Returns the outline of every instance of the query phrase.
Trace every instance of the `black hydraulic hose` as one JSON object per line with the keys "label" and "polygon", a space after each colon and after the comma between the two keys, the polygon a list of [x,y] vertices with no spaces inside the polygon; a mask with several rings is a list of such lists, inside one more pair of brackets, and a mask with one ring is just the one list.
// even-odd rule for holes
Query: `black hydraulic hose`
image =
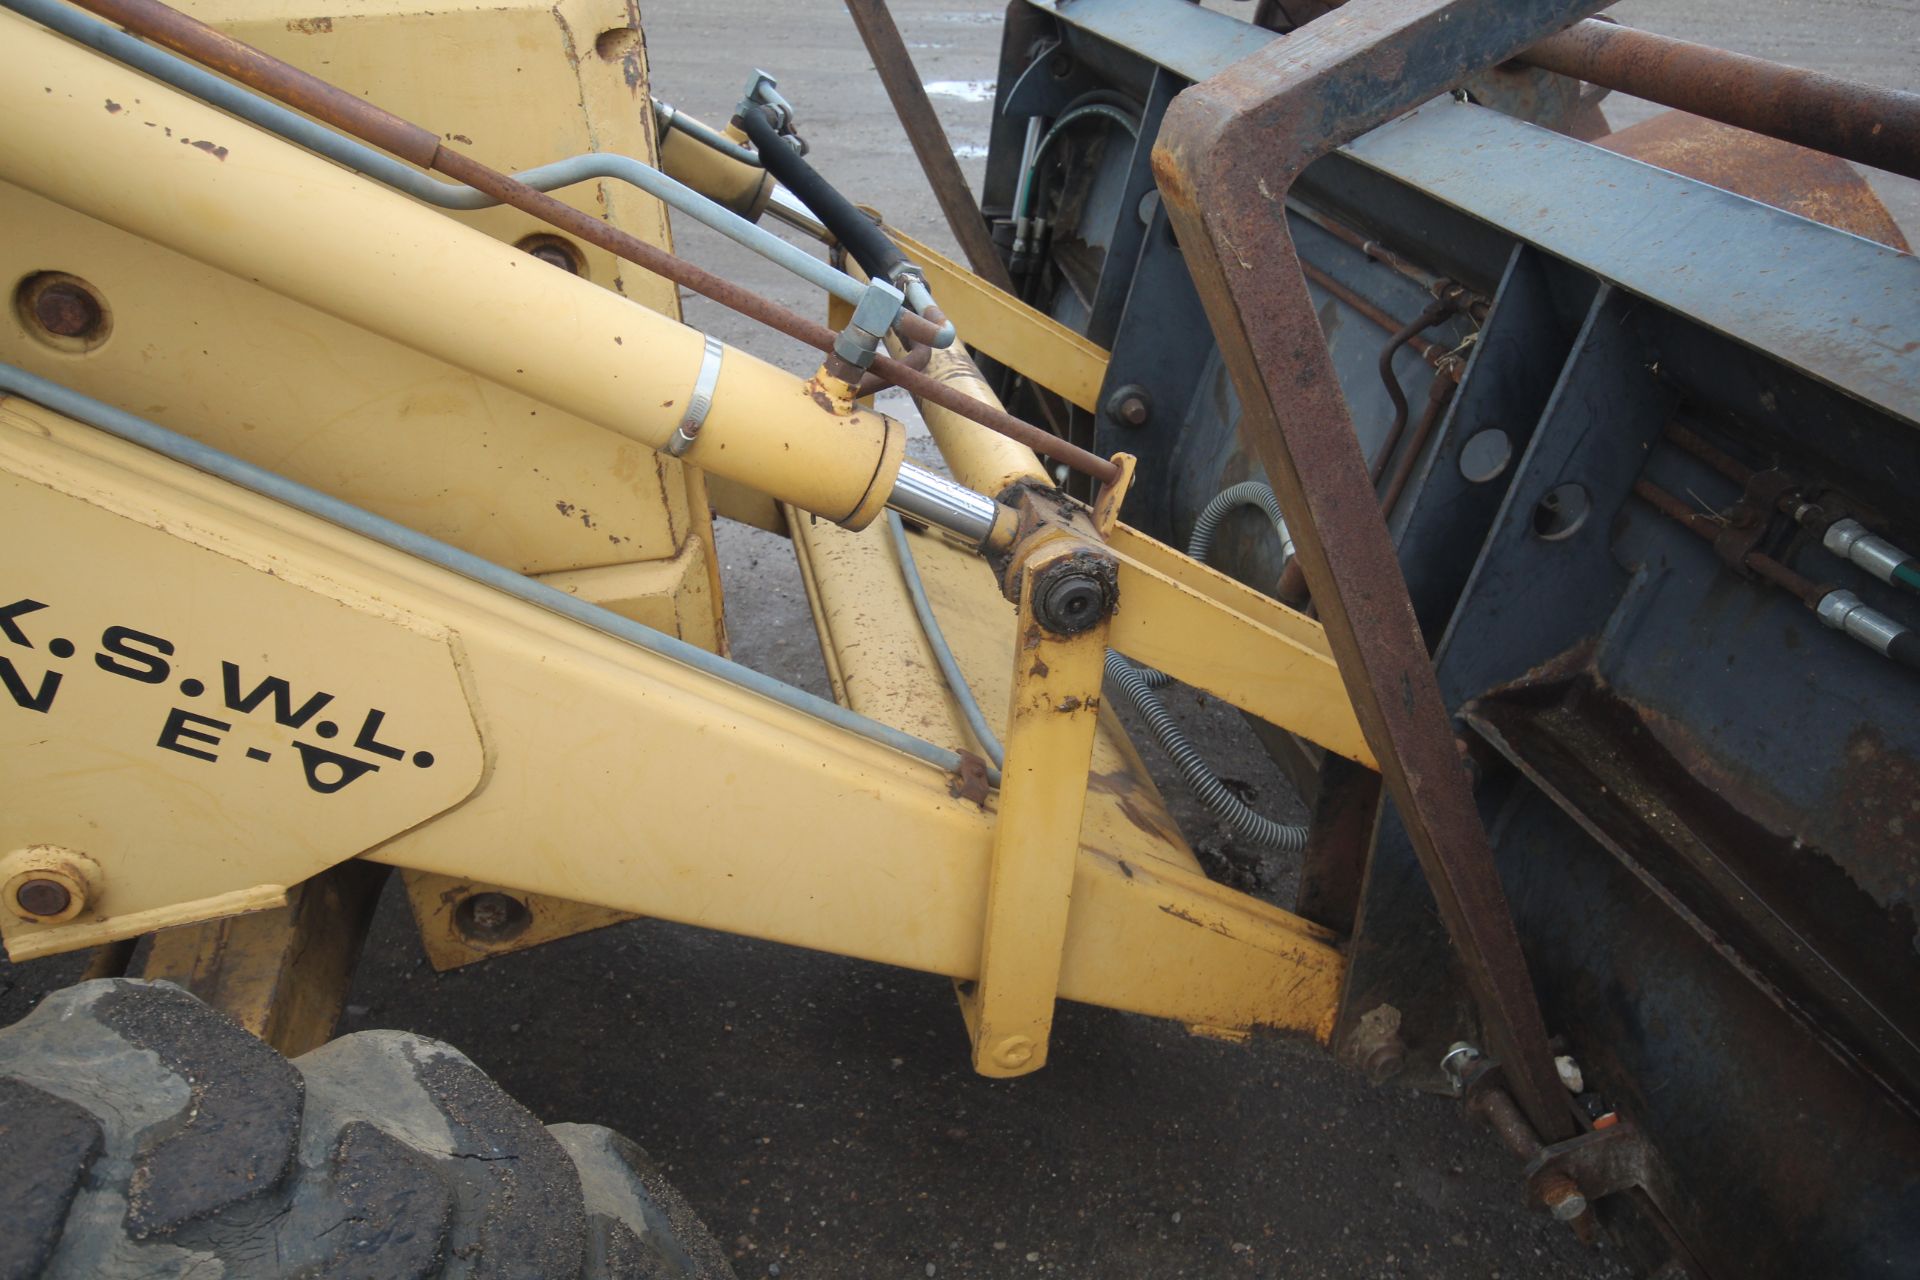
{"label": "black hydraulic hose", "polygon": [[907,259],[881,228],[835,188],[780,135],[767,107],[757,107],[743,112],[737,120],[754,145],[764,168],[801,201],[874,280],[890,280]]}

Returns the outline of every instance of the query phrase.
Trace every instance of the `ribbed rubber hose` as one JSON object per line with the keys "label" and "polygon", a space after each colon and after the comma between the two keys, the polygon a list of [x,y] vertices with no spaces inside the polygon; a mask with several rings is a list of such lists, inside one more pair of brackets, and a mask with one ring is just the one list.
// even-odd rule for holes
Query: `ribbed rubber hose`
{"label": "ribbed rubber hose", "polygon": [[[1105,673],[1138,712],[1202,806],[1234,836],[1261,850],[1295,854],[1305,849],[1309,828],[1305,825],[1280,823],[1256,812],[1235,795],[1205,761],[1160,700],[1157,689],[1172,682],[1164,673],[1137,665],[1110,649],[1105,657]],[[1270,517],[1289,557],[1292,553],[1292,542],[1272,489],[1263,483],[1250,481],[1237,484],[1214,496],[1198,517],[1187,549],[1191,558],[1204,563],[1211,551],[1215,534],[1228,513],[1244,504],[1257,507]]]}

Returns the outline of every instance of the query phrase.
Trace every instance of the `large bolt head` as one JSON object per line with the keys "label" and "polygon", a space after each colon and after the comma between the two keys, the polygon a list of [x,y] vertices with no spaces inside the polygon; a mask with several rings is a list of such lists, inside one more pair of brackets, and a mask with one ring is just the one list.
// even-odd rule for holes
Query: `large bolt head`
{"label": "large bolt head", "polygon": [[1114,565],[1109,560],[1087,555],[1075,555],[1049,564],[1040,569],[1033,588],[1033,610],[1035,618],[1044,629],[1059,635],[1076,635],[1091,629],[1111,612],[1116,590]]}
{"label": "large bolt head", "polygon": [[65,350],[89,349],[105,340],[111,324],[105,301],[88,281],[62,272],[49,271],[32,274],[17,285],[14,301],[17,315],[30,333]]}
{"label": "large bolt head", "polygon": [[1002,1068],[1016,1070],[1023,1068],[1032,1062],[1036,1052],[1036,1046],[1030,1038],[1020,1035],[1004,1037],[992,1049],[993,1060]]}
{"label": "large bolt head", "polygon": [[525,932],[532,924],[532,913],[524,901],[516,896],[495,891],[482,891],[463,898],[456,906],[453,913],[453,923],[462,936],[472,943],[499,944],[511,941]]}
{"label": "large bolt head", "polygon": [[97,301],[84,290],[73,284],[59,282],[39,291],[34,300],[34,316],[49,332],[66,337],[85,337],[97,328],[102,317],[102,311]]}
{"label": "large bolt head", "polygon": [[57,917],[66,911],[72,900],[72,893],[66,886],[52,879],[36,878],[22,883],[16,891],[16,902],[22,911],[37,917]]}
{"label": "large bolt head", "polygon": [[1153,410],[1151,394],[1142,386],[1130,384],[1116,389],[1109,397],[1105,407],[1106,412],[1111,419],[1122,425],[1136,428],[1145,426],[1151,419]]}
{"label": "large bolt head", "polygon": [[1588,1202],[1585,1196],[1577,1188],[1555,1195],[1550,1195],[1547,1202],[1547,1207],[1555,1219],[1562,1222],[1572,1222],[1587,1211]]}

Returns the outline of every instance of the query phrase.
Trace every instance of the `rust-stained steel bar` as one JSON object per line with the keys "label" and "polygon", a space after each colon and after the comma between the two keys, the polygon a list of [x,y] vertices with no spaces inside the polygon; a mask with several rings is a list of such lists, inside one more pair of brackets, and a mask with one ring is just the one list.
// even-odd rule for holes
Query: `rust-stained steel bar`
{"label": "rust-stained steel bar", "polygon": [[1524,62],[1674,108],[1912,178],[1920,179],[1920,95],[1849,80],[1592,19],[1532,45],[1519,56]]}
{"label": "rust-stained steel bar", "polygon": [[850,14],[939,205],[973,272],[1005,292],[1014,293],[1014,284],[991,239],[990,232],[924,88],[885,0],[844,0]]}
{"label": "rust-stained steel bar", "polygon": [[[1409,413],[1408,401],[1393,369],[1393,362],[1400,349],[1421,333],[1452,315],[1459,307],[1450,297],[1434,300],[1419,316],[1394,331],[1377,360],[1377,369],[1395,409],[1389,427],[1370,470],[1371,477],[1377,486],[1405,431]],[[1435,387],[1441,383],[1436,376]],[[1391,505],[1387,503],[1386,510],[1391,511]]]}
{"label": "rust-stained steel bar", "polygon": [[[835,336],[832,330],[460,153],[442,147],[434,134],[216,30],[156,0],[77,0],[79,6],[357,137],[423,167],[434,169],[574,236],[687,287],[820,351],[832,352]],[[892,357],[881,355],[874,359],[871,371],[918,396],[923,396],[1104,483],[1118,476],[1117,465],[1018,418],[948,387]],[[900,327],[907,337],[930,342],[938,328],[925,318],[903,314]]]}
{"label": "rust-stained steel bar", "polygon": [[1156,177],[1241,401],[1240,432],[1299,527],[1293,530],[1300,562],[1362,726],[1433,891],[1515,1099],[1544,1141],[1559,1140],[1572,1132],[1539,1006],[1450,722],[1284,215],[1286,196],[1306,164],[1599,7],[1597,0],[1351,0],[1336,20],[1310,24],[1180,95],[1168,110],[1154,155]]}
{"label": "rust-stained steel bar", "polygon": [[1390,519],[1396,508],[1418,460],[1452,397],[1454,384],[1444,377],[1436,377],[1429,390],[1428,401],[1404,449],[1396,461],[1381,499],[1381,511]]}

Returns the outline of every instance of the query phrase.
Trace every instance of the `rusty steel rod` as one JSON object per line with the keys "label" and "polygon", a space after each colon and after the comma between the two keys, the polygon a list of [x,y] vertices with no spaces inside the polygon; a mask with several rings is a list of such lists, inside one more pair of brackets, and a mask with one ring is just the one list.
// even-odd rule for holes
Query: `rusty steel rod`
{"label": "rusty steel rod", "polygon": [[1588,18],[1530,47],[1518,56],[1526,63],[1734,126],[1920,180],[1920,95],[1858,82]]}
{"label": "rusty steel rod", "polygon": [[[1180,94],[1166,112],[1152,159],[1159,188],[1241,403],[1239,436],[1262,465],[1289,518],[1301,566],[1365,735],[1429,884],[1515,1101],[1547,1143],[1571,1136],[1574,1128],[1520,941],[1454,731],[1303,272],[1283,204],[1302,169],[1335,148],[1599,8],[1602,0],[1364,0],[1308,37],[1276,40]],[[1253,245],[1263,257],[1260,271],[1241,266]]]}
{"label": "rusty steel rod", "polygon": [[[1715,542],[1724,528],[1724,521],[1712,514],[1693,509],[1683,499],[1645,479],[1635,481],[1633,492],[1664,515],[1710,543]],[[1758,552],[1748,552],[1742,559],[1742,564],[1757,576],[1794,595],[1810,608],[1817,609],[1819,603],[1833,588],[1815,583],[1777,560]]]}
{"label": "rusty steel rod", "polygon": [[[1304,275],[1332,296],[1357,312],[1386,333],[1393,334],[1401,325],[1400,321],[1344,285],[1334,276],[1302,258],[1301,267]],[[1406,343],[1431,364],[1446,352],[1441,345],[1416,334]]]}
{"label": "rusty steel rod", "polygon": [[918,74],[885,0],[845,0],[846,6],[948,224],[974,273],[1008,294],[1015,288]]}
{"label": "rusty steel rod", "polygon": [[[832,330],[460,153],[443,148],[437,135],[208,26],[156,0],[76,0],[82,8],[410,162],[433,169],[615,255],[687,287],[820,351],[832,352],[835,336]],[[925,397],[1105,483],[1120,474],[1116,464],[930,378],[901,360],[880,354],[871,370],[896,386]],[[901,316],[905,336],[930,340],[938,329],[923,317]]]}

